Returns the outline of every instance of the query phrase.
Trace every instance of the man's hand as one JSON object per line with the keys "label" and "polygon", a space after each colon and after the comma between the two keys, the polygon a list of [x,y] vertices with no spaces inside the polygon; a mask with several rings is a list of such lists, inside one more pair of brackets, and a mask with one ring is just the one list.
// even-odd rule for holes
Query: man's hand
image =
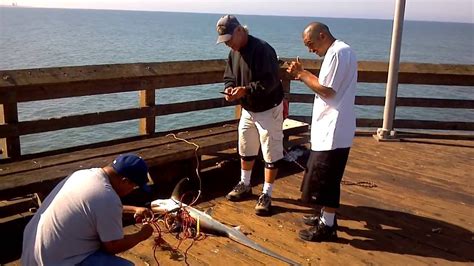
{"label": "man's hand", "polygon": [[137,221],[141,222],[145,222],[149,220],[153,217],[153,213],[150,209],[142,207],[135,207],[134,213],[134,217]]}
{"label": "man's hand", "polygon": [[298,58],[297,56],[296,61],[292,61],[286,71],[296,79],[300,79],[301,74],[305,71],[303,66],[301,62],[299,60],[299,56]]}
{"label": "man's hand", "polygon": [[234,101],[239,99],[245,96],[246,92],[246,88],[243,86],[238,86],[240,87],[235,87],[233,88],[229,87],[224,90],[227,94],[224,98],[228,101]]}

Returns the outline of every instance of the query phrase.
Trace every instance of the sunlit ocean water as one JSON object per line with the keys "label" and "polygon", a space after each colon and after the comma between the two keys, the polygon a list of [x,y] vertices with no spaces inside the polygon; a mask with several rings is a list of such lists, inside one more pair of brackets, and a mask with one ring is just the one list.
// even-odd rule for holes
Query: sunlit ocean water
{"label": "sunlit ocean water", "polygon": [[[154,62],[227,58],[228,48],[223,45],[215,45],[215,24],[220,15],[180,13],[122,11],[84,10],[11,8],[0,8],[0,70],[121,63]],[[310,22],[316,20],[326,23],[337,38],[343,40],[352,46],[360,60],[388,61],[392,28],[392,22],[388,20],[261,16],[241,16],[239,21],[248,26],[252,34],[269,42],[281,57],[316,58],[307,52],[301,41],[301,31]],[[401,57],[401,62],[415,62],[461,64],[474,64],[474,24],[405,21]],[[19,104],[19,121],[128,108],[138,106],[138,92],[125,93],[31,102]],[[138,120],[22,136],[22,153],[31,153],[132,136],[138,134]],[[233,107],[157,117],[157,131],[165,131],[232,119],[234,115]],[[472,87],[400,85],[398,95],[405,97],[447,98],[456,99],[474,99]],[[157,90],[156,103],[180,102],[221,97],[217,92],[222,89],[222,84],[211,84],[175,89]],[[448,121],[474,121],[474,111],[461,109],[449,111],[437,108],[397,108],[397,118]],[[385,84],[358,83],[358,95],[384,96]],[[357,107],[357,116],[363,118],[382,118],[383,107],[362,107]],[[293,115],[311,115],[311,104],[292,104],[289,112]],[[292,92],[311,93],[301,84],[293,81]]]}

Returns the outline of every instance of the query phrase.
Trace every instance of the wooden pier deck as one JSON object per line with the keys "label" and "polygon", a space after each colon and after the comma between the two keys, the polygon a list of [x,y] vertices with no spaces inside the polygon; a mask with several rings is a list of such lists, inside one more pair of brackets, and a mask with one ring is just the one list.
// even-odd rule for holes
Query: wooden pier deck
{"label": "wooden pier deck", "polygon": [[[235,150],[228,150],[235,157],[223,156],[222,150],[235,148],[237,129],[223,127],[240,116],[240,106],[235,106],[235,117],[227,117],[216,132],[211,128],[218,125],[180,129],[183,137],[203,145],[198,156],[215,156],[207,164],[220,160],[225,162],[203,171],[203,193],[198,208],[213,207],[214,217],[223,223],[240,226],[249,237],[264,246],[304,265],[429,265],[474,264],[474,199],[473,194],[474,122],[462,118],[446,121],[394,119],[395,130],[432,130],[455,131],[458,137],[448,139],[441,136],[422,138],[408,135],[399,142],[380,143],[368,136],[358,136],[351,152],[342,187],[342,206],[339,211],[339,241],[332,243],[308,243],[298,239],[297,232],[304,227],[301,216],[313,212],[312,208],[299,203],[299,188],[303,173],[294,163],[290,163],[280,171],[273,194],[274,216],[257,218],[253,210],[256,198],[238,203],[227,202],[223,197],[237,182],[240,172]],[[21,247],[21,232],[31,213],[25,211],[32,205],[31,200],[17,199],[27,194],[48,191],[53,184],[79,168],[103,166],[120,152],[135,152],[144,157],[160,176],[156,177],[159,197],[167,198],[175,172],[193,171],[193,161],[183,166],[183,160],[194,160],[194,149],[172,138],[160,129],[162,116],[224,108],[237,104],[227,102],[216,92],[214,98],[171,103],[156,103],[162,90],[171,88],[178,93],[183,88],[198,90],[204,88],[193,86],[221,83],[226,60],[193,61],[84,66],[0,71],[0,194],[0,233],[4,239],[0,243],[0,264],[17,265]],[[28,135],[136,120],[139,134],[128,138],[118,135],[108,141],[34,154],[23,154],[21,137]],[[109,111],[90,109],[87,113],[61,114],[29,120],[20,119],[18,105],[30,102],[87,96],[98,96],[125,92],[137,92],[138,105],[127,108],[113,106]],[[189,265],[281,265],[279,261],[222,237],[210,236],[194,244],[186,255]],[[462,65],[402,63],[399,72],[399,83],[434,86],[474,86],[474,65]],[[415,92],[411,97],[396,97],[397,106],[404,108],[474,109],[474,101],[470,99],[419,98]],[[358,75],[361,87],[366,83],[384,84],[387,80],[388,62],[359,62]],[[140,265],[155,265],[152,238],[121,255]],[[280,72],[286,98],[290,104],[312,104],[313,94],[291,92],[291,79],[282,67]],[[186,265],[182,253],[190,243],[185,241],[178,251],[158,248],[155,254],[161,265]],[[386,98],[375,96],[357,96],[355,101],[358,106],[383,106]],[[381,127],[382,119],[370,117],[357,117],[357,126],[364,129]],[[255,195],[262,189],[262,165],[256,165],[253,181]],[[304,60],[306,69],[318,74],[321,61]],[[311,116],[293,115],[289,117],[302,122],[311,122]],[[165,238],[173,248],[177,242],[168,234]],[[133,226],[126,226],[127,233],[138,229]],[[296,137],[299,132],[289,132],[289,137]],[[305,134],[298,143],[307,141]],[[5,205],[3,199],[14,202]],[[370,188],[363,184],[376,184]]]}
{"label": "wooden pier deck", "polygon": [[[315,243],[298,240],[297,233],[304,225],[299,218],[312,212],[311,207],[299,203],[299,187],[303,173],[299,167],[289,162],[281,171],[273,193],[274,216],[268,217],[257,217],[253,210],[256,197],[239,203],[227,202],[223,196],[238,181],[239,169],[238,161],[229,161],[220,167],[203,172],[203,196],[197,208],[206,209],[212,207],[214,218],[226,224],[239,226],[250,238],[264,246],[304,265],[472,265],[474,261],[474,217],[473,213],[474,201],[473,174],[474,140],[404,138],[399,142],[380,143],[367,136],[358,136],[355,141],[346,170],[342,187],[342,206],[338,212],[339,226],[339,241],[328,243]],[[187,253],[187,262],[192,265],[279,265],[283,263],[223,237],[209,235],[206,239],[194,243]],[[131,260],[137,265],[155,265],[152,237],[132,249],[120,255]],[[182,243],[179,252],[158,248],[155,253],[160,265],[185,265],[183,252],[191,244],[189,240]],[[254,195],[261,191],[262,165],[256,165],[252,182]],[[173,248],[178,242],[172,235],[164,235],[166,239]],[[133,232],[138,228],[132,225],[125,227],[126,232]],[[377,187],[368,187],[356,182],[369,182]],[[20,265],[18,259],[6,265]]]}
{"label": "wooden pier deck", "polygon": [[[238,178],[238,165],[218,169],[205,179],[204,200],[198,207],[205,209],[212,206],[215,219],[230,225],[240,225],[242,229],[251,239],[280,254],[306,265],[472,265],[474,261],[474,217],[473,213],[474,201],[473,175],[474,141],[464,140],[426,139],[404,139],[400,142],[379,143],[370,137],[356,137],[344,177],[345,183],[342,187],[342,206],[338,213],[340,229],[338,243],[312,243],[299,240],[296,233],[305,225],[300,221],[301,216],[312,212],[310,207],[299,204],[299,187],[303,173],[297,166],[289,165],[282,171],[275,187],[273,196],[274,216],[264,218],[256,216],[253,211],[255,199],[237,203],[227,202],[223,196]],[[187,261],[191,265],[280,265],[284,263],[222,237],[211,236],[194,244],[187,253]],[[133,249],[121,255],[133,261],[138,265],[155,265],[153,254],[153,240],[149,239]],[[155,254],[161,265],[185,265],[182,254],[158,248]],[[254,180],[254,194],[260,193],[262,177],[258,176]],[[354,184],[361,181],[373,183],[377,186],[371,188]],[[182,253],[192,242],[184,242],[179,249]],[[172,246],[178,242],[169,235],[165,237]],[[137,229],[133,226],[127,226],[126,231],[130,232]],[[258,175],[261,168],[254,171]]]}

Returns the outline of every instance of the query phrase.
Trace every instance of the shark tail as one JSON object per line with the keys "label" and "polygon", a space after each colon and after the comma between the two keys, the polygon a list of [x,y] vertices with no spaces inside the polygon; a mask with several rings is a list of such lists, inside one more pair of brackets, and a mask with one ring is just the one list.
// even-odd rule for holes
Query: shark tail
{"label": "shark tail", "polygon": [[290,265],[302,265],[292,260],[282,256],[262,246],[248,238],[248,237],[237,229],[233,231],[235,232],[229,233],[228,237],[234,241],[246,246],[263,253],[270,256],[287,263]]}

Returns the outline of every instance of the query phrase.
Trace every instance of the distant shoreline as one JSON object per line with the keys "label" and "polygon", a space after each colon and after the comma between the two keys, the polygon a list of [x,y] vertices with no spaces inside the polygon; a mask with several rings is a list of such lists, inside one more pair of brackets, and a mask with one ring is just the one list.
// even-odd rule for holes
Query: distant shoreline
{"label": "distant shoreline", "polygon": [[[145,10],[113,9],[107,9],[85,8],[76,8],[54,7],[45,7],[23,6],[16,6],[0,4],[0,8],[18,8],[41,9],[48,9],[71,10],[81,10],[102,11],[106,11],[137,12],[149,12],[170,13],[193,14],[216,15],[221,15],[224,13],[200,12],[172,11],[168,10]],[[275,15],[267,14],[269,15],[255,14],[243,14],[235,13],[235,15],[242,16],[253,16],[276,17],[284,17],[307,18],[313,20],[316,18],[333,19],[356,19],[367,20],[388,21],[392,21],[392,19],[380,18],[374,18],[352,17],[311,17],[305,16],[283,15]],[[470,24],[474,24],[474,22],[445,21],[420,20],[406,19],[404,21],[424,22],[433,23],[447,23]]]}

